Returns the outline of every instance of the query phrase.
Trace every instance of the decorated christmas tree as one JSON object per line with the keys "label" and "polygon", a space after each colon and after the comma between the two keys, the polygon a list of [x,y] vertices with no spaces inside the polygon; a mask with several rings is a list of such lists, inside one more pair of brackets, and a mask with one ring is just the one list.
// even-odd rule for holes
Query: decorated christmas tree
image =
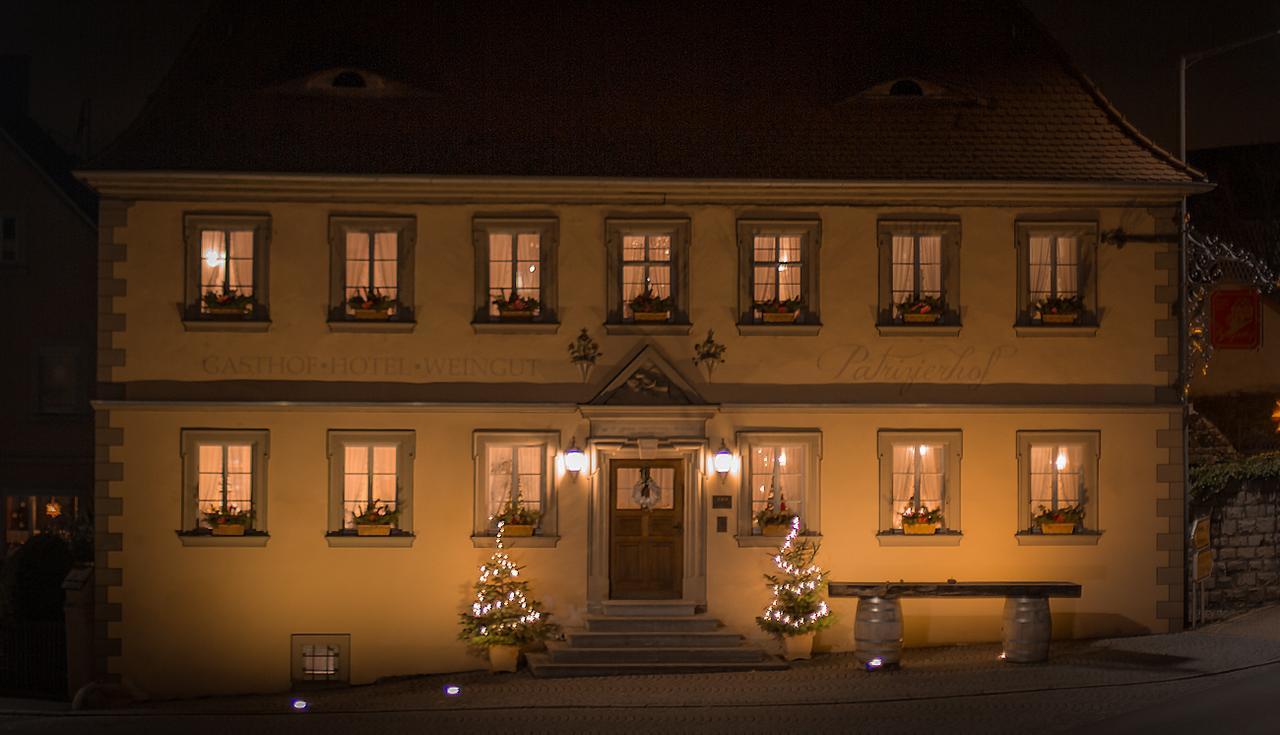
{"label": "decorated christmas tree", "polygon": [[549,613],[542,611],[539,601],[529,599],[529,583],[521,578],[521,568],[513,563],[503,547],[503,534],[506,523],[500,521],[498,527],[497,548],[489,560],[480,567],[479,577],[474,586],[476,594],[470,609],[460,614],[462,629],[459,638],[477,647],[486,648],[497,646],[519,646],[552,636],[559,628],[548,621]]}
{"label": "decorated christmas tree", "polygon": [[797,540],[800,528],[800,519],[793,516],[789,533],[772,559],[780,573],[764,575],[773,594],[773,600],[756,621],[762,630],[785,637],[799,636],[828,627],[835,621],[823,596],[827,573],[814,563],[819,547],[809,540]]}

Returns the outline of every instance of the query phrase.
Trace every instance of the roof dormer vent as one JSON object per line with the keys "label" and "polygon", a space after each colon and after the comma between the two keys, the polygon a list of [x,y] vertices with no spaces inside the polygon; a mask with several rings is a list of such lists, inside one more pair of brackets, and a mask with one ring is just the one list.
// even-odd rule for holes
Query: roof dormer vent
{"label": "roof dormer vent", "polygon": [[910,79],[900,79],[892,84],[888,92],[890,96],[913,97],[919,97],[924,96],[924,91],[920,84],[914,80]]}

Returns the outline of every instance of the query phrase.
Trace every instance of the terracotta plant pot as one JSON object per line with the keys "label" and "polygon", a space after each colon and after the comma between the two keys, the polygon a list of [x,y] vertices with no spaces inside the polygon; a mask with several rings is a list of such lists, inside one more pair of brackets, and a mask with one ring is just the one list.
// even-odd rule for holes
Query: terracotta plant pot
{"label": "terracotta plant pot", "polygon": [[1075,533],[1076,527],[1076,523],[1072,522],[1040,522],[1040,529],[1043,534],[1058,535],[1069,535]]}
{"label": "terracotta plant pot", "polygon": [[356,524],[357,536],[389,536],[392,528],[391,524]]}
{"label": "terracotta plant pot", "polygon": [[767,523],[762,525],[762,535],[767,536],[773,536],[778,537],[787,535],[790,529],[790,522],[786,523]]}
{"label": "terracotta plant pot", "polygon": [[234,523],[212,525],[211,529],[212,535],[219,536],[241,536],[245,535],[246,527],[244,524]]}
{"label": "terracotta plant pot", "polygon": [[529,537],[533,535],[535,526],[526,524],[505,524],[503,533],[505,537]]}
{"label": "terracotta plant pot", "polygon": [[904,522],[902,527],[905,535],[934,535],[938,529],[938,524],[932,523],[920,523]]}
{"label": "terracotta plant pot", "polygon": [[507,310],[499,309],[499,316],[502,321],[527,321],[532,320],[536,313],[532,310]]}
{"label": "terracotta plant pot", "polygon": [[790,323],[796,321],[799,314],[798,310],[789,312],[762,312],[762,321],[765,323]]}
{"label": "terracotta plant pot", "polygon": [[788,636],[783,636],[784,658],[789,661],[803,659],[810,659],[812,656],[812,647],[815,633],[811,631],[800,635]]}
{"label": "terracotta plant pot", "polygon": [[492,673],[505,672],[517,672],[520,652],[519,647],[510,645],[492,645],[488,647],[489,668]]}
{"label": "terracotta plant pot", "polygon": [[1073,324],[1077,322],[1079,318],[1079,312],[1073,312],[1071,313],[1057,313],[1053,314],[1045,313],[1041,315],[1041,321],[1046,324]]}
{"label": "terracotta plant pot", "polygon": [[653,312],[641,312],[635,311],[633,315],[634,320],[638,322],[665,322],[670,320],[671,311]]}
{"label": "terracotta plant pot", "polygon": [[940,313],[935,312],[933,313],[907,313],[903,314],[903,319],[905,323],[920,324],[930,324],[937,323],[941,317]]}
{"label": "terracotta plant pot", "polygon": [[381,309],[371,309],[353,308],[352,314],[356,320],[388,320],[390,317],[390,307]]}

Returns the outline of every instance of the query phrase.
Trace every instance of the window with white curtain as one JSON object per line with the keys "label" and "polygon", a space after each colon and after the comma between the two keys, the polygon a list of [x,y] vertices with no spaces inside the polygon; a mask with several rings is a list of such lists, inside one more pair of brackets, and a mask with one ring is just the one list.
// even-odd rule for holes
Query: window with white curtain
{"label": "window with white curtain", "polygon": [[[525,330],[548,331],[557,320],[558,294],[556,269],[558,237],[558,220],[552,217],[530,216],[526,217],[476,217],[473,221],[473,237],[475,264],[475,309],[473,323],[478,331],[508,332]],[[527,301],[518,308],[501,309],[495,301],[511,302],[514,297],[537,302],[531,309]]]}
{"label": "window with white curtain", "polygon": [[266,465],[268,454],[268,432],[261,430],[184,429],[181,433],[184,484],[182,533],[191,534],[207,533],[210,526],[205,514],[211,511],[230,513],[250,512],[252,516],[247,526],[250,532],[264,533],[267,527],[266,502]]}
{"label": "window with white curtain", "polygon": [[1044,510],[1057,510],[1078,506],[1084,509],[1083,529],[1096,533],[1099,526],[1098,518],[1099,510],[1098,466],[1100,454],[1100,433],[1096,431],[1020,431],[1017,436],[1019,475],[1019,527],[1022,533],[1030,533],[1034,527],[1033,518]]}
{"label": "window with white curtain", "polygon": [[[670,313],[666,322],[684,325],[688,323],[688,266],[689,220],[611,220],[606,221],[606,245],[608,249],[607,293],[610,324],[626,323],[630,329],[636,320],[630,304],[636,297],[648,291],[656,298],[671,300]],[[638,322],[634,327],[663,329],[663,323],[649,324]]]}
{"label": "window with white curtain", "polygon": [[1079,315],[1074,323],[1083,326],[1096,325],[1097,305],[1097,228],[1093,222],[1020,222],[1016,225],[1019,265],[1018,324],[1024,325],[1040,325],[1040,304],[1046,300],[1078,300]]}
{"label": "window with white curtain", "polygon": [[185,321],[196,322],[232,319],[236,321],[269,321],[267,292],[268,254],[271,226],[270,218],[266,215],[189,213],[184,216],[184,236],[187,248]]}
{"label": "window with white curtain", "polygon": [[[489,311],[491,317],[499,316],[499,308],[493,301],[500,299],[509,301],[514,296],[541,301],[542,258],[541,253],[541,231],[536,229],[525,231],[517,229],[492,230],[488,234]],[[535,314],[539,313],[540,307],[533,310]]]}
{"label": "window with white curtain", "polygon": [[413,530],[413,469],[415,450],[415,433],[411,431],[330,431],[328,435],[330,476],[329,536],[346,537],[356,530],[355,516],[367,510],[370,505],[399,513],[393,527],[393,535],[410,536]]}
{"label": "window with white curtain", "polygon": [[[788,324],[819,326],[818,264],[820,221],[815,219],[789,219],[773,220],[743,219],[738,221],[740,333],[745,325],[755,325],[748,332],[760,334],[799,333],[817,333],[804,330],[788,330]],[[763,305],[780,316],[767,320]],[[786,318],[783,313],[793,313],[792,318]]]}
{"label": "window with white curtain", "polygon": [[416,238],[416,219],[410,216],[388,215],[331,215],[330,221],[331,263],[330,290],[330,323],[357,322],[356,309],[363,308],[385,313],[385,319],[395,322],[413,322],[414,246]]}
{"label": "window with white curtain", "polygon": [[509,443],[491,443],[486,446],[485,463],[487,484],[486,491],[486,502],[488,527],[496,532],[497,523],[495,517],[512,504],[538,515],[542,514],[547,474],[548,453],[544,442],[527,444]]}
{"label": "window with white curtain", "polygon": [[521,430],[482,430],[473,433],[473,459],[475,468],[473,542],[476,547],[493,545],[497,529],[496,517],[514,501],[520,508],[537,514],[534,536],[507,539],[510,544],[529,546],[553,546],[557,541],[556,483],[560,433],[555,431]]}
{"label": "window with white curtain", "polygon": [[818,536],[821,532],[820,468],[822,453],[822,436],[820,432],[808,430],[744,431],[737,434],[741,494],[738,503],[738,523],[737,540],[740,546],[776,545],[777,539],[763,536],[758,517],[763,510],[775,514],[791,514],[799,516],[803,535]]}
{"label": "window with white curtain", "polygon": [[938,531],[943,535],[960,533],[960,480],[961,434],[957,431],[914,431],[882,430],[878,436],[880,475],[880,534],[896,534],[901,532],[903,512],[909,510],[939,510],[943,516]]}
{"label": "window with white curtain", "polygon": [[753,300],[757,302],[798,300],[803,298],[802,285],[805,265],[803,257],[803,236],[796,234],[767,233],[755,235],[753,239],[752,282]]}
{"label": "window with white curtain", "polygon": [[956,220],[906,220],[886,219],[878,222],[879,272],[879,322],[882,326],[898,324],[903,321],[904,305],[927,299],[940,301],[941,309],[937,323],[955,326],[959,324],[960,304],[959,260],[960,256],[960,222]]}

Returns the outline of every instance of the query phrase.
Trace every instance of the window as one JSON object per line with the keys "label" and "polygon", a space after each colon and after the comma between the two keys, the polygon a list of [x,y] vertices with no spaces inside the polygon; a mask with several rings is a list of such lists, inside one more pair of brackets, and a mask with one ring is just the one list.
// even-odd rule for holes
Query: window
{"label": "window", "polygon": [[[662,328],[663,324],[687,325],[689,305],[688,262],[689,220],[608,220],[606,225],[609,269],[608,298],[610,323]],[[648,302],[643,308],[637,308],[636,299],[642,297]]]}
{"label": "window", "polygon": [[739,528],[739,543],[747,537],[761,537],[763,530],[760,518],[762,511],[774,516],[792,514],[799,515],[803,534],[817,536],[820,532],[819,513],[820,507],[818,474],[821,455],[821,434],[816,432],[740,432],[737,437],[741,461],[743,496],[740,503]]}
{"label": "window", "polygon": [[295,684],[304,686],[331,683],[348,683],[349,679],[350,634],[293,634],[291,638],[291,678]]}
{"label": "window", "polygon": [[260,430],[183,430],[182,443],[184,471],[183,526],[180,535],[207,536],[213,533],[214,524],[209,517],[210,512],[221,514],[230,519],[243,519],[231,525],[244,525],[244,536],[265,536],[267,530],[266,465],[268,454],[268,432]]}
{"label": "window", "polygon": [[415,434],[410,431],[330,431],[329,435],[330,489],[329,536],[370,538],[410,537],[412,533],[413,460],[415,451]]}
{"label": "window", "polygon": [[335,216],[330,218],[331,261],[331,321],[350,321],[373,322],[382,321],[413,322],[413,272],[415,229],[414,217],[376,216]]}
{"label": "window", "polygon": [[1019,274],[1018,324],[1055,326],[1096,324],[1096,226],[1092,223],[1042,223],[1020,222],[1017,227]]}
{"label": "window", "polygon": [[941,515],[937,533],[944,536],[960,534],[960,479],[961,435],[956,431],[881,431],[878,438],[880,473],[880,497],[879,526],[881,536],[903,534],[903,512],[910,510],[938,511]]}
{"label": "window", "polygon": [[904,324],[919,326],[959,324],[959,223],[948,221],[880,221],[879,226],[880,267],[880,292],[879,307],[881,325]]}
{"label": "window", "polygon": [[[554,496],[556,460],[559,449],[559,432],[520,432],[482,431],[475,433],[473,446],[476,475],[474,522],[473,533],[479,545],[488,544],[483,538],[497,535],[497,517],[517,507],[526,513],[526,518],[534,527],[534,536],[554,540],[557,532]],[[520,540],[519,542],[539,545],[537,541]]]}
{"label": "window", "polygon": [[218,215],[190,214],[185,217],[185,233],[187,244],[187,304],[185,316],[187,320],[266,321],[269,317],[267,294],[267,249],[271,222],[267,216]]}
{"label": "window", "polygon": [[557,282],[555,269],[558,234],[558,221],[552,218],[527,218],[507,219],[477,218],[472,225],[476,262],[475,323],[493,322],[517,326],[538,323],[555,323],[557,319]]}
{"label": "window", "polygon": [[1079,507],[1085,513],[1077,527],[1076,533],[1096,533],[1098,528],[1098,467],[1100,436],[1096,431],[1047,432],[1042,431],[1021,431],[1017,434],[1019,478],[1019,531],[1025,534],[1040,534],[1041,529],[1035,519],[1040,513]]}
{"label": "window", "polygon": [[17,216],[9,214],[0,214],[0,266],[17,265],[21,264],[23,260],[23,254],[20,246]]}
{"label": "window", "polygon": [[80,350],[73,347],[45,347],[37,352],[37,411],[42,414],[86,414],[89,409],[87,382],[82,367]]}
{"label": "window", "polygon": [[767,323],[775,325],[818,323],[818,253],[819,223],[815,221],[776,221],[742,220],[738,226],[740,261],[740,322],[744,324]]}

